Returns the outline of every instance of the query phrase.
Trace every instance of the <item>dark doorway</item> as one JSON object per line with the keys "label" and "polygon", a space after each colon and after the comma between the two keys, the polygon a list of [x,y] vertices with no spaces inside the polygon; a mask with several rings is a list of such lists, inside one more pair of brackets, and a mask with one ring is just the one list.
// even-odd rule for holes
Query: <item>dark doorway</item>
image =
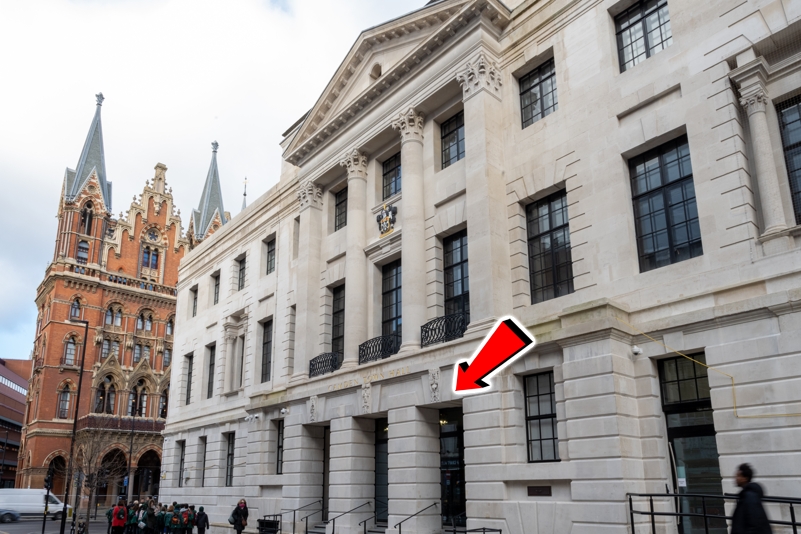
{"label": "dark doorway", "polygon": [[388,419],[376,419],[375,424],[375,499],[376,522],[388,522]]}
{"label": "dark doorway", "polygon": [[161,461],[158,455],[155,451],[151,450],[143,454],[137,464],[134,482],[134,494],[140,502],[152,497],[157,498],[159,485]]}
{"label": "dark doorway", "polygon": [[464,467],[464,460],[463,417],[461,408],[440,409],[440,445],[441,503],[443,525],[466,526],[466,501]]}
{"label": "dark doorway", "polygon": [[[659,369],[663,408],[667,423],[667,431],[673,470],[675,492],[681,494],[722,494],[721,478],[707,371],[706,367],[683,357],[660,360]],[[727,534],[726,520],[709,520],[707,531],[702,517],[683,517],[678,524],[680,534]],[[677,503],[683,513],[706,513],[712,515],[725,515],[723,500],[680,497]],[[705,365],[705,354],[695,354],[691,358]]]}
{"label": "dark doorway", "polygon": [[100,481],[97,488],[97,496],[94,501],[102,509],[115,504],[120,496],[125,494],[125,489],[123,485],[123,478],[127,472],[127,460],[124,454],[118,449],[114,449],[105,455],[101,462],[101,468],[102,472]]}
{"label": "dark doorway", "polygon": [[67,466],[64,458],[60,456],[56,456],[50,463],[48,467],[54,470],[52,494],[56,496],[63,501],[64,497]]}
{"label": "dark doorway", "polygon": [[323,446],[324,455],[323,460],[323,507],[322,516],[323,521],[328,521],[329,497],[330,469],[330,427],[325,427],[323,438],[324,439]]}

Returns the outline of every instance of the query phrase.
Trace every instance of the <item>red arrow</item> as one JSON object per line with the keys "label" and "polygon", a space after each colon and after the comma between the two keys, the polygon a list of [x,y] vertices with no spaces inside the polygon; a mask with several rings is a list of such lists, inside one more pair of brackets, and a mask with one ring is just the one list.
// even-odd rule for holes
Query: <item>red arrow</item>
{"label": "red arrow", "polygon": [[519,354],[534,342],[530,334],[512,319],[508,318],[499,322],[487,337],[470,364],[463,362],[459,363],[456,370],[457,375],[455,387],[455,392],[463,392],[485,388],[490,385],[483,380],[489,375]]}

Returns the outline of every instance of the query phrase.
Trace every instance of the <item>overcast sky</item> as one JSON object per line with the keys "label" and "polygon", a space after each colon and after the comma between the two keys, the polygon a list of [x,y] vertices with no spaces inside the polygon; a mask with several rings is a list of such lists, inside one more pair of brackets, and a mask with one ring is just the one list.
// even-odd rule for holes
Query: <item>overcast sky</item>
{"label": "overcast sky", "polygon": [[29,358],[34,336],[36,290],[52,257],[57,222],[55,218],[65,167],[75,168],[94,113],[95,94],[102,91],[106,99],[102,111],[107,176],[113,183],[113,212],[127,211],[133,196],[140,193],[158,161],[168,165],[167,178],[186,229],[191,208],[197,205],[211,156],[211,141],[219,141],[218,160],[226,209],[234,215],[240,211],[244,177],[248,177],[248,198],[252,201],[279,180],[281,134],[312,106],[362,30],[423,6],[427,0],[0,0],[0,159],[0,184],[2,188],[0,271],[0,358]]}

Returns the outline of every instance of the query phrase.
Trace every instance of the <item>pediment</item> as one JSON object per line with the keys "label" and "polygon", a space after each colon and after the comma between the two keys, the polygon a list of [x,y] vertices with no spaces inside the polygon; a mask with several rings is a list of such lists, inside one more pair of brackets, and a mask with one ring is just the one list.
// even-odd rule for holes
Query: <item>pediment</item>
{"label": "pediment", "polygon": [[[511,21],[511,11],[498,0],[445,0],[362,32],[324,91],[307,116],[285,152],[285,159],[296,165],[340,128],[408,75],[424,60],[478,16],[485,16],[502,31]],[[375,63],[381,63],[381,75],[376,77],[372,71]]]}

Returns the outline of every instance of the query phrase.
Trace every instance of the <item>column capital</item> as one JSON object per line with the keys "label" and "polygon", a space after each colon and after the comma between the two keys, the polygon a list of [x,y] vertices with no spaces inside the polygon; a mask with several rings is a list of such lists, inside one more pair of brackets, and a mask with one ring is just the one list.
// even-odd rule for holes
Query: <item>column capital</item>
{"label": "column capital", "polygon": [[353,149],[350,153],[345,156],[339,163],[339,165],[345,167],[347,171],[348,180],[355,179],[361,179],[365,180],[367,175],[367,156],[357,149]]}
{"label": "column capital", "polygon": [[468,62],[465,69],[457,74],[456,78],[463,90],[463,100],[466,100],[483,90],[500,100],[501,98],[501,88],[503,83],[497,63],[481,52],[473,61]]}
{"label": "column capital", "polygon": [[297,193],[297,197],[300,204],[301,212],[307,208],[312,207],[322,210],[322,198],[323,196],[322,189],[309,181],[300,185]]}
{"label": "column capital", "polygon": [[765,112],[769,99],[765,91],[761,88],[746,95],[742,95],[740,99],[740,103],[746,111],[749,116],[753,115],[755,113]]}
{"label": "column capital", "polygon": [[398,130],[402,139],[402,143],[409,141],[417,141],[422,143],[423,139],[424,114],[417,112],[412,106],[406,112],[401,112],[397,119],[394,120],[391,125],[393,129]]}

